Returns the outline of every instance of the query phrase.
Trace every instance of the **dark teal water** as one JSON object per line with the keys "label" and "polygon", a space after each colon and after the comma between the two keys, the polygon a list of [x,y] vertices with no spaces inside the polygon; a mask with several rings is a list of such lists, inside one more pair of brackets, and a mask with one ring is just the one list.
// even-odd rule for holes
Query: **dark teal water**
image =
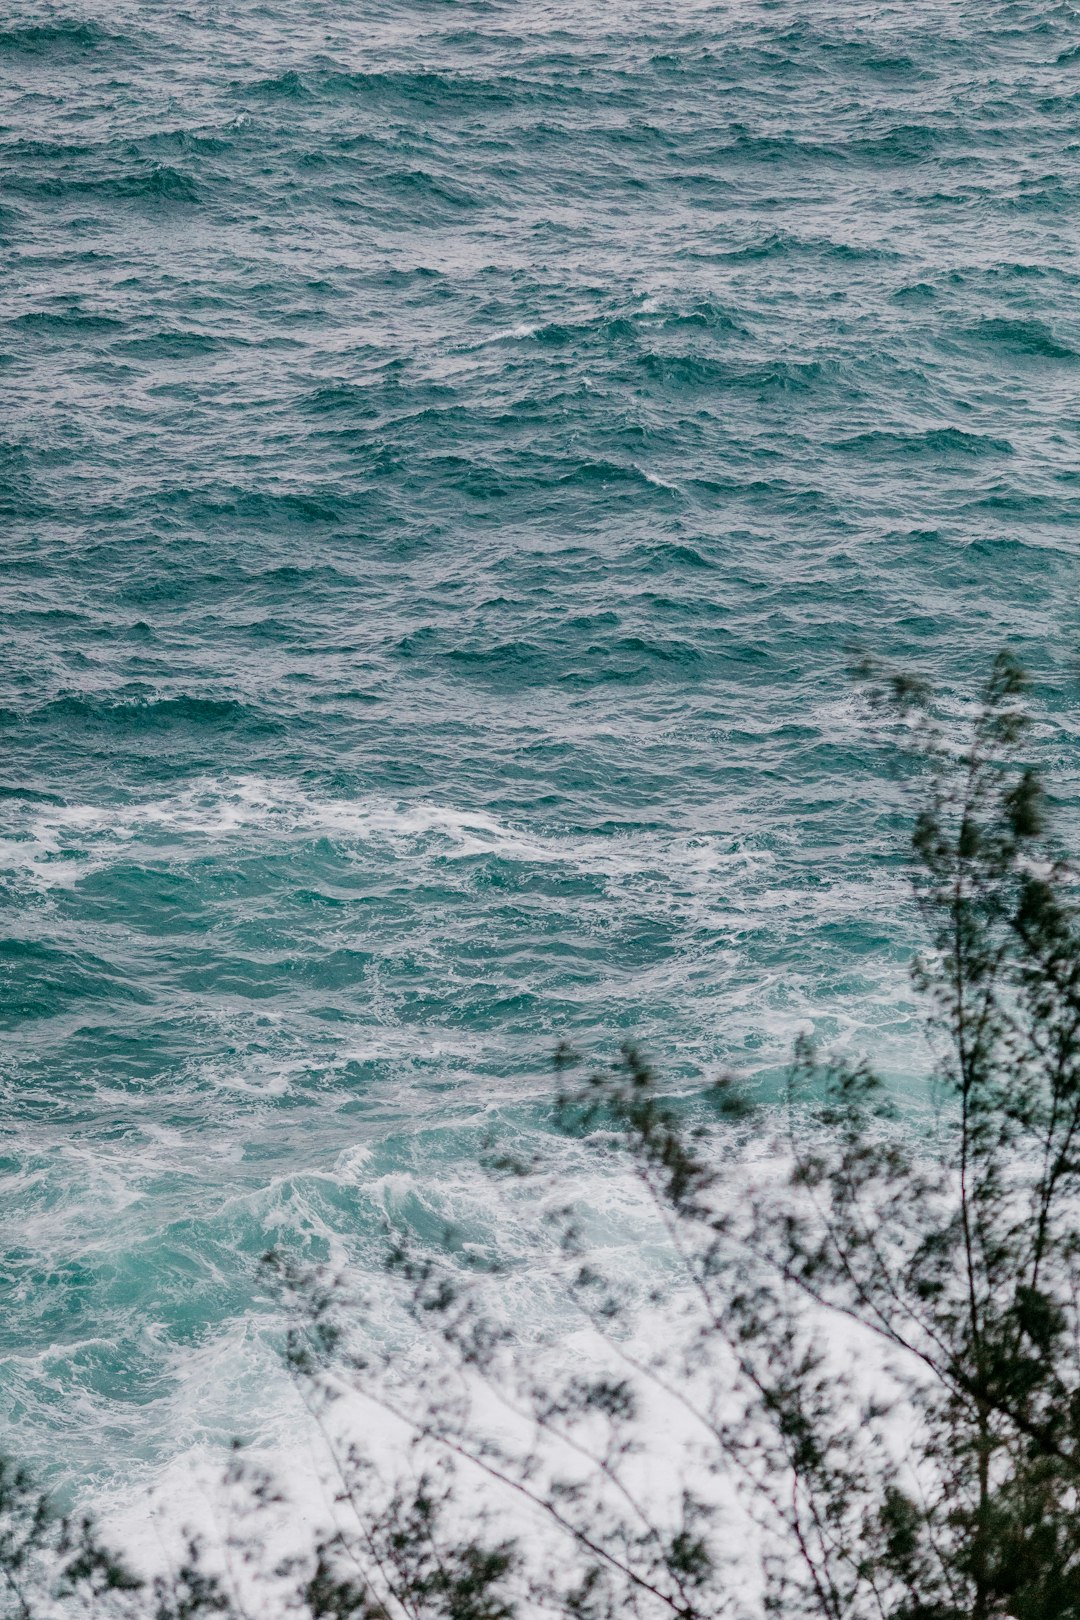
{"label": "dark teal water", "polygon": [[902,1085],[923,1065],[904,969],[915,936],[898,863],[893,798],[844,669],[852,640],[919,666],[959,692],[1007,640],[1041,678],[1048,753],[1068,796],[1075,780],[1080,341],[1080,13],[1051,3],[421,3],[13,4],[0,22],[0,508],[3,524],[2,792],[3,1388],[21,1446],[81,1478],[123,1477],[264,1419],[268,1349],[250,1261],[272,1240],[366,1260],[388,1201],[423,1228],[449,1210],[500,1240],[471,1156],[486,1121],[543,1142],[547,1054],[561,1035],[601,1050],[632,1030],[684,1085],[723,1062],[771,1072],[798,1028],[874,1052]]}

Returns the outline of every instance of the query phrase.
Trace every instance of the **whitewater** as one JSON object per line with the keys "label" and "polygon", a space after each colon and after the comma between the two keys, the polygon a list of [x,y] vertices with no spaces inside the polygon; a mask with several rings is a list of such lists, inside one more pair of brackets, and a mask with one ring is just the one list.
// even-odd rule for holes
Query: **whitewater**
{"label": "whitewater", "polygon": [[[6,1437],[63,1492],[124,1500],[243,1436],[303,1450],[303,1428],[279,1373],[279,1323],[256,1266],[268,1245],[377,1277],[387,1215],[429,1240],[452,1218],[470,1242],[512,1255],[528,1206],[501,1204],[476,1160],[488,1132],[568,1169],[626,1272],[639,1265],[633,1209],[550,1124],[551,1051],[564,1038],[601,1057],[631,1035],[686,1094],[732,1066],[768,1098],[797,1032],[874,1057],[898,1091],[917,1094],[927,1061],[906,971],[919,932],[904,880],[904,815],[849,670],[858,647],[922,670],[957,697],[1007,643],[1037,677],[1040,750],[1067,810],[1080,801],[1076,731],[1080,336],[1080,15],[1070,4],[813,0],[324,4],[311,0],[10,3],[0,21],[0,646],[1,1377]],[[521,1321],[554,1308],[521,1285]]]}

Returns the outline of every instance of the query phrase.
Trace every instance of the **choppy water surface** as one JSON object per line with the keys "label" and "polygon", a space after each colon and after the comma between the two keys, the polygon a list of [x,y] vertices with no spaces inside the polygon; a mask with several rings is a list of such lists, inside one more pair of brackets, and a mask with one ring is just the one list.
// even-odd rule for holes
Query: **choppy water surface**
{"label": "choppy water surface", "polygon": [[901,1082],[920,1061],[903,967],[912,943],[887,789],[844,672],[853,639],[962,685],[1007,638],[1043,678],[1055,761],[1069,792],[1077,619],[1080,15],[1071,5],[976,3],[316,4],[315,0],[13,5],[0,21],[0,496],[3,518],[2,787],[4,1161],[3,1384],[24,1445],[89,1477],[133,1471],[251,1421],[266,1374],[250,1260],[274,1240],[374,1249],[379,1204],[486,1219],[471,1163],[478,1127],[493,1116],[526,1139],[544,1131],[545,1059],[560,1035],[599,1047],[632,1030],[686,1083],[723,1061],[770,1070],[798,1027],[875,1049]]}

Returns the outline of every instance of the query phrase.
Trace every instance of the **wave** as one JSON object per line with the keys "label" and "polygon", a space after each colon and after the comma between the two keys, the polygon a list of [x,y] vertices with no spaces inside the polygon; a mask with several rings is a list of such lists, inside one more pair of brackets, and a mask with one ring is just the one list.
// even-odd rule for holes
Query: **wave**
{"label": "wave", "polygon": [[174,330],[127,338],[114,346],[114,351],[143,359],[181,359],[195,355],[208,355],[234,346],[245,341],[234,336],[187,330]]}
{"label": "wave", "polygon": [[12,324],[42,331],[54,331],[65,335],[101,331],[119,331],[124,329],[124,322],[116,317],[98,312],[74,308],[32,310],[14,318]]}
{"label": "wave", "polygon": [[400,71],[388,70],[360,72],[329,68],[319,71],[316,81],[321,94],[349,102],[388,102],[403,109],[410,117],[422,116],[443,108],[460,108],[494,110],[512,106],[521,101],[572,100],[577,98],[563,86],[517,78],[510,74],[498,77],[483,77],[465,70],[457,72],[432,70]]}
{"label": "wave", "polygon": [[118,37],[110,34],[94,21],[71,18],[48,23],[34,23],[0,28],[0,53],[6,52],[37,55],[91,51],[106,45],[113,47],[118,43]]}
{"label": "wave", "polygon": [[171,165],[156,163],[150,166],[122,173],[84,176],[59,172],[43,178],[37,166],[25,173],[11,172],[5,183],[17,194],[32,198],[83,199],[107,202],[140,203],[150,206],[197,205],[203,200],[200,188],[192,175]]}
{"label": "wave", "polygon": [[332,492],[276,491],[271,488],[211,485],[205,488],[180,485],[156,489],[146,502],[149,507],[163,513],[180,513],[186,522],[211,531],[239,527],[270,533],[287,532],[294,527],[335,526],[341,522],[343,514],[336,500],[331,504]]}
{"label": "wave", "polygon": [[1008,439],[973,433],[950,426],[909,432],[874,430],[837,442],[832,448],[871,457],[890,456],[901,458],[928,456],[935,459],[999,457],[1014,455],[1014,447]]}
{"label": "wave", "polygon": [[170,697],[144,697],[127,701],[110,697],[94,697],[79,693],[71,693],[55,699],[40,709],[28,711],[19,721],[22,726],[32,728],[42,724],[73,722],[114,730],[151,733],[155,731],[181,727],[186,729],[233,730],[239,727],[263,732],[275,729],[275,722],[271,716],[237,699],[183,695]]}
{"label": "wave", "polygon": [[1005,353],[1044,359],[1075,361],[1078,357],[1076,350],[1056,337],[1048,325],[1037,318],[996,317],[985,319],[967,329],[967,334],[972,340]]}
{"label": "wave", "polygon": [[295,70],[289,70],[273,77],[248,82],[242,87],[245,94],[267,99],[303,100],[311,95],[300,73]]}

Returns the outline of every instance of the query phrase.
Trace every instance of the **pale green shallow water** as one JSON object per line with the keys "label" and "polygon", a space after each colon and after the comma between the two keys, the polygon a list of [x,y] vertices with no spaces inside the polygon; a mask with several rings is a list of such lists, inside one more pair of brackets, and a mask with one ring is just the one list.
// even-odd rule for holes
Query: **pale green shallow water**
{"label": "pale green shallow water", "polygon": [[901,1085],[921,1063],[904,973],[912,941],[887,787],[844,672],[852,640],[915,663],[958,690],[1007,639],[1041,677],[1048,756],[1069,798],[1075,781],[1080,339],[1080,14],[1053,4],[360,4],[29,5],[16,0],[0,25],[0,507],[3,519],[2,774],[4,1210],[0,1375],[20,1445],[74,1477],[117,1478],[258,1421],[266,1362],[250,1261],[273,1240],[373,1257],[380,1201],[392,1194],[421,1227],[454,1209],[499,1240],[470,1167],[478,1130],[492,1115],[529,1143],[545,1138],[546,1060],[560,1035],[600,1047],[633,1030],[685,1085],[723,1061],[772,1073],[797,1028],[875,1051]]}

